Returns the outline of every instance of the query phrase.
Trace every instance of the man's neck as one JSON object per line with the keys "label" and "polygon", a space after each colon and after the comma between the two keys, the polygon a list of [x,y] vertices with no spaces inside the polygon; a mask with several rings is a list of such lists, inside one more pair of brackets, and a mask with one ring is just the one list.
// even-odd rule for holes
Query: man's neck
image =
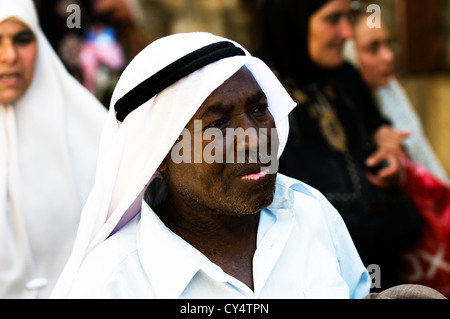
{"label": "man's neck", "polygon": [[253,285],[252,262],[254,253],[256,249],[257,232],[259,220],[259,212],[254,214],[237,216],[232,216],[220,215],[215,212],[202,212],[196,211],[184,212],[177,209],[167,200],[160,206],[155,211],[167,227],[201,252],[213,262],[219,266],[227,273],[240,280],[253,290]]}

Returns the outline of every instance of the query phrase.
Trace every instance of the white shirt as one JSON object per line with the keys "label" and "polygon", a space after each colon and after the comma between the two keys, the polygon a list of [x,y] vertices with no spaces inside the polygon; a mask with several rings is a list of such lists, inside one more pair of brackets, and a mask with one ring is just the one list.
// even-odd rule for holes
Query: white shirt
{"label": "white shirt", "polygon": [[257,247],[253,260],[254,291],[238,280],[225,272],[194,247],[167,228],[147,204],[143,202],[141,213],[118,232],[98,246],[86,257],[72,287],[69,298],[334,298],[362,298],[368,294],[371,282],[368,274],[362,263],[341,217],[326,199],[316,190],[300,182],[282,175],[278,174],[274,201],[270,206],[261,211],[257,237]]}

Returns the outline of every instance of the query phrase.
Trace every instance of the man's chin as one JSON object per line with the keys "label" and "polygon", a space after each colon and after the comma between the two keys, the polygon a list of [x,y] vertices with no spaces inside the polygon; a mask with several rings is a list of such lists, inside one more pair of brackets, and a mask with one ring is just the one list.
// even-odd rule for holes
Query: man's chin
{"label": "man's chin", "polygon": [[252,181],[245,181],[247,185],[246,190],[236,195],[240,197],[241,209],[239,209],[242,215],[246,215],[256,213],[265,208],[271,204],[273,200],[275,192],[276,178],[276,174],[269,174],[258,180]]}

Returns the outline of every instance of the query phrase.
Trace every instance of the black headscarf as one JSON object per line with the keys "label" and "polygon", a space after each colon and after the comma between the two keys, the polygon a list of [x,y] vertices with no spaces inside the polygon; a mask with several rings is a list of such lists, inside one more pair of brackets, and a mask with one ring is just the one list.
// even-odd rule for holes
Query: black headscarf
{"label": "black headscarf", "polygon": [[264,0],[261,8],[260,17],[260,37],[261,45],[258,53],[259,57],[274,68],[282,78],[287,77],[294,79],[298,85],[302,86],[314,82],[321,82],[329,74],[334,70],[321,68],[311,61],[308,51],[308,43],[309,23],[310,17],[324,5],[328,0]]}

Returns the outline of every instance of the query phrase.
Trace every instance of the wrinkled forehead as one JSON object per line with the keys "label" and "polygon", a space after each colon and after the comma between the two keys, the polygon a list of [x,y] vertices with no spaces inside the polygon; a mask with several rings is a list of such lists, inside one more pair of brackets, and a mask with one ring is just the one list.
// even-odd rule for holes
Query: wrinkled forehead
{"label": "wrinkled forehead", "polygon": [[199,108],[199,111],[208,105],[223,104],[227,105],[232,102],[233,93],[239,93],[238,96],[246,100],[250,100],[254,101],[256,99],[266,98],[264,91],[258,83],[250,70],[244,65],[213,91],[206,99]]}

